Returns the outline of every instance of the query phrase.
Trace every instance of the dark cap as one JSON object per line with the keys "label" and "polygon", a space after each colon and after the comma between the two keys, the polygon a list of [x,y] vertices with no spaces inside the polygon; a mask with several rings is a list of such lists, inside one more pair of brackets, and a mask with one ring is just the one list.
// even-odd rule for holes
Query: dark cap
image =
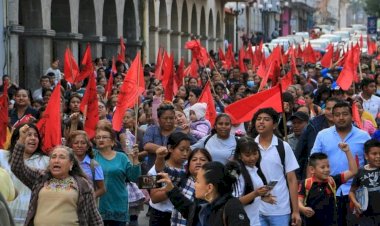
{"label": "dark cap", "polygon": [[301,120],[302,121],[307,121],[305,122],[309,121],[309,117],[306,113],[302,112],[296,112],[290,117],[290,121],[291,120],[297,119],[296,118]]}

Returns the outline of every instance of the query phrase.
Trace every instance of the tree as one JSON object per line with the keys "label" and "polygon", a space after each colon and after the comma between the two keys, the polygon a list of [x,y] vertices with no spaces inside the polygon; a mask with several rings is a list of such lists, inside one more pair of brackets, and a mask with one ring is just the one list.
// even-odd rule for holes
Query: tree
{"label": "tree", "polygon": [[364,8],[368,15],[373,16],[375,16],[380,17],[380,7],[379,0],[364,0],[365,6]]}

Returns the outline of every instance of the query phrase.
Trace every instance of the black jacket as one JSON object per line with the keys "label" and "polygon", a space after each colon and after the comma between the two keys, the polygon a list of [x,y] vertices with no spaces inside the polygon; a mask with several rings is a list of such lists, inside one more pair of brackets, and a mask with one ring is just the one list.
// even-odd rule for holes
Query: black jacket
{"label": "black jacket", "polygon": [[[241,203],[238,199],[234,197],[230,194],[227,194],[217,199],[211,203],[211,212],[208,221],[207,225],[212,226],[250,226],[249,219]],[[181,192],[179,188],[176,187],[167,193],[170,200],[174,206],[182,215],[187,221],[187,226],[196,226],[199,221],[199,213],[201,209],[201,204],[206,202],[197,198],[193,202],[186,198]],[[225,225],[223,218],[223,213],[224,211]]]}

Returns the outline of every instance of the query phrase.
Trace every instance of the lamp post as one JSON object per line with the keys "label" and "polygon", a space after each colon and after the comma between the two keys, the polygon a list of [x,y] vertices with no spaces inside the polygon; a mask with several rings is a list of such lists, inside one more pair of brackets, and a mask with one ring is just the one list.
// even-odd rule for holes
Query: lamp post
{"label": "lamp post", "polygon": [[[277,2],[276,3],[277,10],[278,12],[280,17],[279,18],[279,24],[280,36],[285,35],[284,32],[284,24],[289,24],[289,19],[290,21],[289,14],[289,3],[290,2],[281,0]],[[286,19],[285,17],[286,15]]]}
{"label": "lamp post", "polygon": [[238,39],[239,41],[238,36],[238,16],[243,14],[244,10],[244,8],[239,9],[239,4],[240,3],[236,2],[236,7],[235,9],[231,8],[230,9],[233,14],[233,15],[235,18],[236,34],[235,40],[236,40],[235,48],[235,52],[239,51],[238,50]]}
{"label": "lamp post", "polygon": [[263,3],[265,4],[259,4],[259,6],[258,6],[262,16],[262,28],[264,35],[264,40],[265,42],[268,36],[268,23],[267,19],[268,15],[272,10],[273,5],[270,3],[268,3],[268,0],[264,0]]}

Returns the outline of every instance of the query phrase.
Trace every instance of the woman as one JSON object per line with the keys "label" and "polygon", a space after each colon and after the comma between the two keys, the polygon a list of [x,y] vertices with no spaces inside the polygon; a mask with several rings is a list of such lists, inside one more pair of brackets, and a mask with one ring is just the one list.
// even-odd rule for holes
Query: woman
{"label": "woman", "polygon": [[[144,148],[148,153],[148,159],[147,166],[149,170],[153,166],[155,161],[156,155],[155,156],[156,151],[159,147],[166,146],[169,135],[175,131],[179,133],[182,129],[175,127],[175,115],[174,106],[169,103],[163,103],[158,107],[157,111],[158,121],[158,125],[153,125],[147,128],[143,138],[143,144]],[[195,143],[193,139],[191,143]]]}
{"label": "woman", "polygon": [[99,163],[103,170],[105,177],[105,186],[107,191],[104,195],[100,197],[99,210],[104,222],[104,225],[124,225],[129,221],[128,204],[128,191],[126,187],[126,181],[136,181],[141,172],[140,165],[138,159],[137,153],[133,152],[130,157],[131,161],[126,154],[114,151],[113,147],[116,143],[116,135],[114,132],[110,123],[104,123],[103,126],[97,126],[95,140],[98,151],[95,151],[95,160]]}
{"label": "woman", "polygon": [[108,111],[107,106],[104,102],[99,100],[98,103],[98,110],[99,120],[107,119],[109,120],[112,118],[108,115]]}
{"label": "woman", "polygon": [[362,126],[362,128],[361,129],[367,132],[371,137],[376,131],[376,126],[372,123],[371,118],[374,122],[373,117],[369,112],[368,112],[363,109],[363,103],[361,98],[356,98],[356,99],[354,102],[358,110],[359,115],[361,120]]}
{"label": "woman", "polygon": [[101,217],[96,207],[93,190],[87,181],[86,176],[81,169],[78,162],[70,148],[62,146],[55,147],[51,153],[48,167],[45,171],[39,170],[29,167],[24,164],[23,156],[26,148],[29,125],[23,125],[21,129],[19,138],[12,154],[11,165],[12,172],[27,186],[31,189],[33,188],[33,192],[31,196],[28,214],[26,220],[25,225],[102,225]]}
{"label": "woman", "polygon": [[197,103],[200,96],[202,92],[203,91],[199,88],[192,88],[189,93],[188,99],[188,103],[185,105],[185,109],[188,109],[189,108],[196,103]]}
{"label": "woman", "polygon": [[[24,224],[27,215],[30,197],[31,197],[31,190],[20,181],[11,171],[10,167],[9,162],[12,158],[12,154],[15,148],[17,140],[19,139],[20,133],[20,129],[23,125],[18,125],[20,126],[16,127],[11,137],[11,141],[9,151],[0,151],[0,166],[4,168],[11,176],[13,182],[18,193],[18,195],[15,200],[9,203],[9,207],[11,211],[16,224]],[[33,124],[27,124],[29,128],[26,135],[27,135],[25,145],[24,156],[24,164],[28,166],[37,169],[44,169],[48,166],[49,160],[48,156],[43,155],[41,148],[41,138],[36,126]]]}
{"label": "woman", "polygon": [[225,166],[219,162],[210,162],[204,164],[200,170],[198,171],[195,183],[195,200],[191,201],[184,196],[177,187],[174,186],[167,174],[163,173],[159,174],[164,177],[158,182],[162,182],[166,183],[165,191],[167,192],[167,195],[174,206],[182,215],[187,221],[186,225],[191,226],[205,225],[216,226],[231,226],[235,225],[244,226],[249,226],[249,219],[239,199],[232,196],[233,187],[237,182],[239,171],[239,166],[234,162],[230,162]]}
{"label": "woman", "polygon": [[314,94],[311,92],[305,92],[304,95],[306,106],[309,110],[310,114],[310,118],[314,118],[314,117],[319,115],[323,112],[322,111],[321,107],[315,104],[314,103]]}
{"label": "woman", "polygon": [[16,91],[15,96],[15,102],[14,107],[10,112],[9,116],[11,125],[14,125],[19,121],[25,116],[31,116],[35,118],[33,119],[38,119],[39,117],[38,111],[32,108],[31,103],[31,98],[30,93],[28,90],[24,89],[20,89]]}
{"label": "woman", "polygon": [[98,198],[106,192],[104,184],[104,178],[103,171],[101,167],[94,159],[94,155],[91,146],[91,144],[86,132],[81,130],[78,130],[71,132],[68,138],[67,142],[67,146],[73,149],[75,155],[79,162],[82,169],[87,176],[88,180],[93,186],[95,193],[95,197]]}
{"label": "woman", "polygon": [[222,113],[224,114],[219,114],[216,118],[215,122],[214,127],[211,132],[211,135],[205,137],[201,139],[195,144],[191,146],[192,149],[199,148],[206,148],[210,153],[214,161],[217,161],[226,164],[231,157],[232,157],[234,152],[236,148],[236,140],[235,136],[230,134],[232,125],[231,123],[231,119],[229,115]]}

